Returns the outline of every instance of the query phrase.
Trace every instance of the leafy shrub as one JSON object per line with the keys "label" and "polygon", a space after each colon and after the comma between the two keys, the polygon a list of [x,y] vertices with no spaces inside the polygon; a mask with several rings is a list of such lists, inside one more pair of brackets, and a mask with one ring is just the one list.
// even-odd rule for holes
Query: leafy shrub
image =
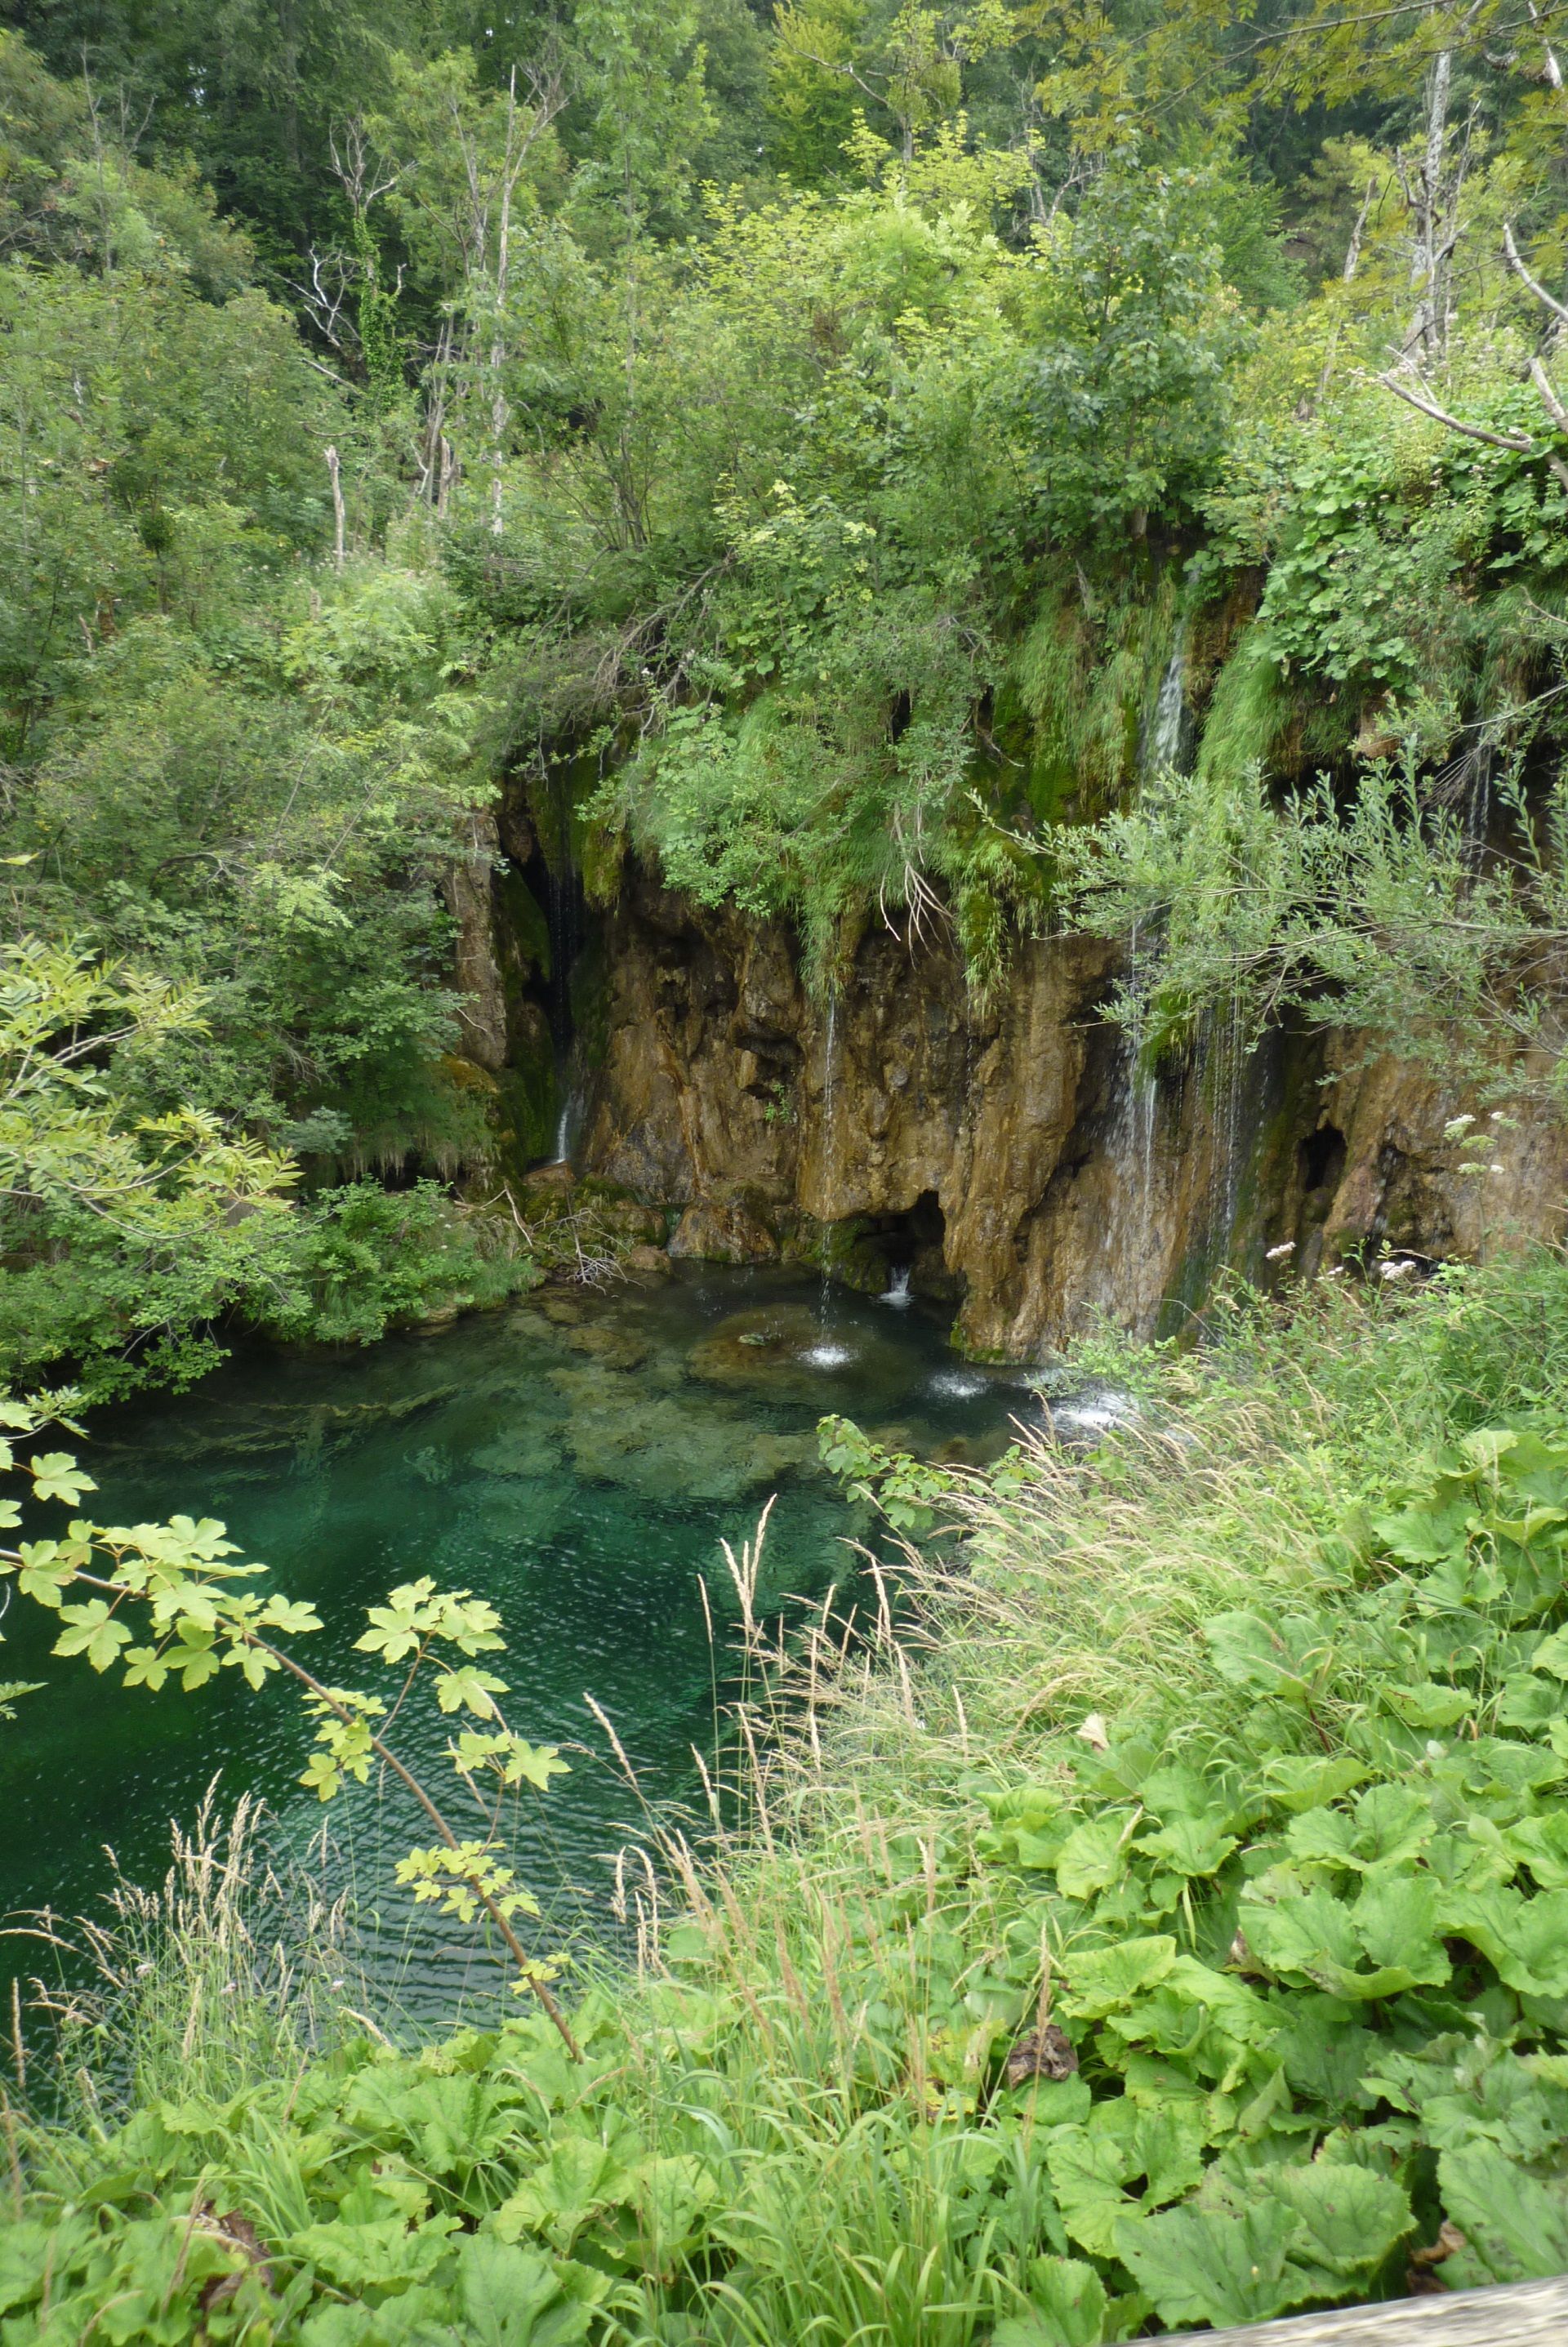
{"label": "leafy shrub", "polygon": [[317,1194],[303,1204],[292,1228],[288,1285],[280,1299],[261,1304],[257,1316],[272,1335],[333,1343],[374,1341],[393,1327],[498,1302],[537,1285],[538,1273],[515,1230],[497,1218],[456,1206],[439,1184],[422,1180],[405,1191],[390,1192],[367,1182]]}

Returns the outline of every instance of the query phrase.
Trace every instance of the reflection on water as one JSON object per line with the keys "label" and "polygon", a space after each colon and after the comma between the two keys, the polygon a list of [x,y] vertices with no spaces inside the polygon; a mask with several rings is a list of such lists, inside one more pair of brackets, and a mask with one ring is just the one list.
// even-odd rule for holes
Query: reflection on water
{"label": "reflection on water", "polygon": [[[374,1670],[350,1651],[366,1604],[420,1573],[487,1596],[504,1616],[512,1724],[568,1751],[573,1772],[521,1815],[525,1865],[556,1930],[604,1926],[615,1853],[639,1810],[585,1705],[590,1695],[610,1717],[649,1799],[685,1794],[693,1785],[692,1743],[712,1748],[715,1677],[700,1576],[722,1639],[735,1601],[718,1546],[747,1537],[766,1498],[776,1492],[757,1604],[764,1612],[794,1595],[815,1599],[854,1569],[846,1540],[864,1531],[816,1464],[815,1420],[826,1410],[850,1414],[879,1443],[971,1460],[996,1455],[1019,1415],[1039,1423],[1040,1405],[1017,1373],[958,1368],[945,1343],[945,1318],[919,1302],[898,1313],[834,1289],[824,1315],[817,1287],[793,1276],[682,1266],[669,1281],[605,1292],[548,1288],[518,1307],[345,1355],[302,1357],[258,1350],[232,1362],[191,1395],[106,1414],[86,1449],[100,1522],[213,1513],[285,1589],[316,1603],[328,1629],[311,1642],[313,1666],[340,1683],[374,1685]],[[46,1655],[47,1624],[12,1609],[4,1676],[49,1681],[0,1735],[0,1911],[47,1902],[68,1914],[89,1907],[108,1881],[106,1844],[142,1880],[162,1872],[170,1817],[189,1818],[216,1770],[226,1799],[258,1789],[302,1838],[319,1814],[296,1782],[308,1739],[296,1704],[275,1684],[252,1696],[228,1674],[193,1696],[129,1692]],[[415,2010],[448,2009],[478,1966],[459,1927],[409,1915],[387,1890],[393,1856],[411,1839],[402,1809],[374,1784],[332,1812],[382,1983]],[[420,1712],[403,1741],[435,1771],[449,1727]]]}

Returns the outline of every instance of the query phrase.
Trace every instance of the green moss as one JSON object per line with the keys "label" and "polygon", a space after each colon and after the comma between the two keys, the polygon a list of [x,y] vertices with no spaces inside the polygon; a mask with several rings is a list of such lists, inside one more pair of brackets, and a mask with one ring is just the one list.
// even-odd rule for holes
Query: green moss
{"label": "green moss", "polygon": [[512,948],[519,977],[536,973],[547,979],[550,973],[551,953],[548,922],[545,913],[520,872],[509,864],[496,875],[496,887],[507,939]]}
{"label": "green moss", "polygon": [[504,1173],[516,1176],[551,1150],[559,1108],[554,1059],[547,1044],[515,1059],[496,1076],[495,1107],[497,1130],[497,1152]]}
{"label": "green moss", "polygon": [[1245,628],[1217,677],[1204,727],[1198,759],[1199,774],[1225,784],[1238,780],[1254,765],[1266,764],[1291,716],[1291,699],[1278,664],[1271,655],[1255,624]]}

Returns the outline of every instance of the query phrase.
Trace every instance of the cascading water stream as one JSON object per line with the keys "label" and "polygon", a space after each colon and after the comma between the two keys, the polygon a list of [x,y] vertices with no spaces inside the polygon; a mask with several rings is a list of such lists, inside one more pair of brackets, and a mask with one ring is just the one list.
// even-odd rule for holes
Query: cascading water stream
{"label": "cascading water stream", "polygon": [[889,1266],[889,1284],[879,1301],[896,1309],[907,1308],[912,1300],[910,1285],[911,1266],[907,1265]]}
{"label": "cascading water stream", "polygon": [[[836,991],[829,991],[825,1023],[822,1142],[821,1146],[823,1203],[825,1209],[832,1195],[832,1178],[835,1163],[835,1109],[836,1055]],[[828,1218],[825,1212],[823,1218],[823,1246],[819,1316],[825,1327],[828,1313],[830,1281],[827,1238]]]}
{"label": "cascading water stream", "polygon": [[[1159,1099],[1158,1078],[1148,1053],[1143,1000],[1140,927],[1134,920],[1130,939],[1128,980],[1135,1014],[1125,1032],[1125,1050],[1118,1078],[1120,1094],[1112,1142],[1117,1174],[1115,1210],[1104,1237],[1120,1286],[1134,1299],[1140,1318],[1146,1308],[1150,1269],[1160,1259],[1156,1153]],[[1188,746],[1185,694],[1190,629],[1186,614],[1182,614],[1141,748],[1140,782],[1144,787],[1164,772],[1183,770]]]}
{"label": "cascading water stream", "polygon": [[1184,763],[1183,756],[1185,724],[1185,679],[1188,653],[1188,628],[1184,619],[1180,624],[1173,651],[1161,682],[1149,736],[1146,771],[1156,774],[1168,769],[1181,770]]}
{"label": "cascading water stream", "polygon": [[571,973],[581,945],[579,900],[579,879],[572,856],[572,811],[569,785],[563,781],[556,794],[556,838],[543,856],[547,923],[549,944],[548,1015],[555,1063],[557,1093],[560,1102],[555,1138],[555,1162],[563,1163],[569,1159],[580,1107],[574,1061],[575,1027],[571,1000]]}

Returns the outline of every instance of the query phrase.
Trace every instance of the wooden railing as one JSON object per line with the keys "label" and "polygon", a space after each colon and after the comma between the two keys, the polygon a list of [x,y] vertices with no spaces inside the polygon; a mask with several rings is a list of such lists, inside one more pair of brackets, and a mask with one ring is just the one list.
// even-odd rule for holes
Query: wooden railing
{"label": "wooden railing", "polygon": [[1568,2347],[1568,2281],[1567,2278],[1448,2295],[1432,2295],[1286,2319],[1225,2332],[1181,2335],[1200,2347]]}

